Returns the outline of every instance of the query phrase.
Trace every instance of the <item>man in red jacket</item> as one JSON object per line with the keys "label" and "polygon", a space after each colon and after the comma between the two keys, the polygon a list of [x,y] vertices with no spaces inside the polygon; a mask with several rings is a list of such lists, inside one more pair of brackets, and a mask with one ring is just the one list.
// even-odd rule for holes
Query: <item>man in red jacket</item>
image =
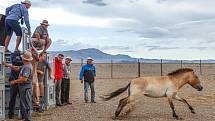
{"label": "man in red jacket", "polygon": [[58,106],[62,106],[60,96],[61,88],[61,84],[63,75],[62,68],[62,63],[64,56],[63,54],[58,54],[57,58],[56,56],[55,59],[55,65],[54,69],[55,83],[55,87],[56,91],[55,89],[56,97],[56,105]]}

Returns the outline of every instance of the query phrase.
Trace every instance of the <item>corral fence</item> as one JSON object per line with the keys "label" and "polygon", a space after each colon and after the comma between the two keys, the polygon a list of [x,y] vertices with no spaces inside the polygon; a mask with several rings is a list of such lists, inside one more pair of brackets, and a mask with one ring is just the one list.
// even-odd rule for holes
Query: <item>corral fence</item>
{"label": "corral fence", "polygon": [[[214,75],[215,73],[215,63],[206,63],[200,60],[199,61],[195,61],[195,63],[187,63],[186,61],[182,60],[174,60],[172,63],[171,61],[165,62],[166,61],[161,59],[159,62],[154,63],[146,62],[142,62],[138,60],[137,62],[133,62],[121,63],[111,61],[106,63],[95,63],[94,65],[96,66],[97,74],[97,78],[107,79],[128,78],[134,78],[144,76],[156,76],[165,75],[170,72],[181,68],[191,68],[199,75],[203,75],[205,76],[210,75]],[[78,79],[81,66],[85,63],[82,62],[80,63],[73,63],[72,66],[72,78],[74,79]]]}

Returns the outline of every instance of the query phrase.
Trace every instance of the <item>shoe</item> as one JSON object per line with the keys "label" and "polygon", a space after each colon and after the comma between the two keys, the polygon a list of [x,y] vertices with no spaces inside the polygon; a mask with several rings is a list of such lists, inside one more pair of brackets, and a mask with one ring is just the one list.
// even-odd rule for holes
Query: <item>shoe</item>
{"label": "shoe", "polygon": [[66,104],[71,105],[72,103],[68,101],[67,103],[66,101]]}
{"label": "shoe", "polygon": [[58,106],[64,106],[61,104],[55,104]]}
{"label": "shoe", "polygon": [[21,51],[20,50],[16,50],[13,52],[21,53]]}
{"label": "shoe", "polygon": [[5,53],[11,53],[11,51],[7,49],[6,48]]}
{"label": "shoe", "polygon": [[14,116],[12,115],[7,116],[10,118],[8,119],[14,119]]}
{"label": "shoe", "polygon": [[91,101],[91,103],[96,103],[96,101]]}
{"label": "shoe", "polygon": [[85,103],[88,103],[88,100],[85,100]]}

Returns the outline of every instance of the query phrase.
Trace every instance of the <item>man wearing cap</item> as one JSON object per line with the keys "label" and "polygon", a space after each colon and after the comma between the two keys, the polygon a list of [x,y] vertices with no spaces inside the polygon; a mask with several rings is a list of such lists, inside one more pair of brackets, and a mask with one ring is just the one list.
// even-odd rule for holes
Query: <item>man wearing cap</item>
{"label": "man wearing cap", "polygon": [[22,57],[23,64],[24,64],[20,72],[19,77],[19,78],[10,82],[11,86],[12,85],[18,84],[19,88],[20,95],[21,109],[24,117],[24,121],[31,121],[32,119],[31,113],[32,105],[32,83],[33,69],[31,62],[33,59],[31,52],[27,51],[25,51]]}
{"label": "man wearing cap", "polygon": [[32,36],[31,43],[32,41],[32,46],[33,46],[38,50],[43,50],[43,52],[46,52],[47,50],[50,46],[52,42],[52,41],[49,37],[48,31],[48,27],[49,25],[47,20],[43,20],[41,24],[40,22],[41,25],[36,28]]}
{"label": "man wearing cap", "polygon": [[65,63],[63,65],[63,76],[61,86],[61,103],[64,104],[71,104],[71,102],[69,100],[70,84],[71,68],[71,61],[72,61],[71,57],[66,57],[65,59]]}
{"label": "man wearing cap", "polygon": [[87,64],[83,66],[82,66],[80,74],[80,79],[82,84],[84,81],[84,99],[86,104],[88,101],[88,89],[90,85],[91,91],[91,101],[92,103],[96,103],[95,100],[95,94],[94,83],[96,75],[96,69],[94,65],[93,64],[93,59],[90,57],[88,57],[87,60]]}
{"label": "man wearing cap", "polygon": [[23,18],[26,26],[27,26],[28,31],[29,35],[31,32],[30,28],[31,29],[29,21],[29,17],[28,10],[31,6],[31,2],[28,0],[24,0],[26,1],[21,2],[21,4],[15,4],[7,8],[6,7],[6,11],[5,16],[6,14],[5,25],[6,35],[7,35],[4,42],[5,48],[5,52],[11,52],[8,50],[8,46],[10,42],[11,37],[13,33],[13,31],[15,32],[17,37],[16,42],[15,52],[16,51],[20,51],[18,50],[21,40],[22,34],[22,30],[20,24],[19,26],[19,22],[20,18],[22,22],[21,22],[23,25]]}

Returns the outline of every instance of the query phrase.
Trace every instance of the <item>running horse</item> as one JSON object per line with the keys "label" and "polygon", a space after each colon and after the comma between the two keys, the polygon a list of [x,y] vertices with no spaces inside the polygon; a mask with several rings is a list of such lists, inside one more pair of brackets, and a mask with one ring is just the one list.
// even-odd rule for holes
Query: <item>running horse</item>
{"label": "running horse", "polygon": [[176,114],[173,103],[173,99],[177,100],[186,104],[189,108],[191,112],[191,113],[195,114],[195,112],[192,106],[184,99],[178,96],[178,92],[184,85],[188,84],[192,86],[194,88],[200,92],[203,88],[200,83],[198,76],[194,73],[193,69],[187,68],[182,68],[184,69],[179,69],[170,73],[165,76],[149,77],[142,77],[131,80],[129,84],[128,85],[113,92],[103,96],[103,100],[107,101],[119,95],[128,89],[128,96],[120,100],[119,103],[118,107],[115,112],[115,116],[114,119],[116,119],[119,115],[123,108],[127,105],[132,103],[136,100],[143,95],[147,96],[148,97],[157,98],[166,97],[172,110],[173,117],[177,119],[183,119]]}

